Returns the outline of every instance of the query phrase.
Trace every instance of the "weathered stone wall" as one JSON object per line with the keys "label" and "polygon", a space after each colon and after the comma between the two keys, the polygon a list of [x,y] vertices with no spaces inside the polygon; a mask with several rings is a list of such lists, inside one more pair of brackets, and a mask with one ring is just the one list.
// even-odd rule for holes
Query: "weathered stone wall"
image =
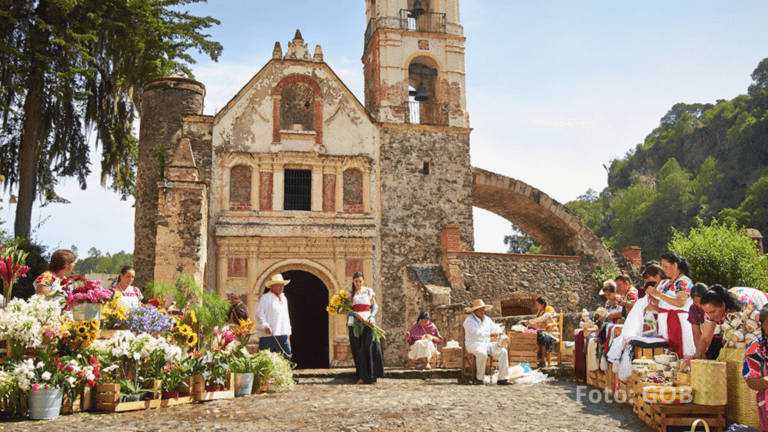
{"label": "weathered stone wall", "polygon": [[[470,156],[469,151],[469,130],[464,129],[421,126],[400,126],[387,124],[380,129],[381,151],[381,220],[383,325],[391,334],[399,335],[406,331],[406,302],[402,281],[403,267],[414,264],[439,263],[441,249],[440,231],[443,226],[453,224],[461,226],[461,241],[463,250],[472,250],[473,244]],[[400,336],[387,340],[384,346],[385,364],[398,364],[402,359],[402,342]],[[432,161],[432,169],[428,175],[420,173],[425,160]]]}
{"label": "weathered stone wall", "polygon": [[162,180],[163,174],[161,167],[160,153],[165,161],[172,160],[174,152],[182,137],[183,129],[183,117],[188,116],[198,116],[202,114],[205,88],[201,83],[186,78],[166,78],[149,81],[144,87],[141,104],[141,118],[136,190],[134,265],[136,272],[135,284],[142,288],[153,279],[155,263],[155,251],[157,231],[156,220],[158,213],[158,182]]}
{"label": "weathered stone wall", "polygon": [[470,304],[473,299],[482,298],[488,305],[497,302],[506,294],[522,291],[545,297],[556,310],[563,310],[567,312],[579,311],[583,308],[593,309],[605,301],[600,299],[594,282],[590,274],[594,268],[589,262],[578,257],[543,256],[510,254],[484,254],[463,252],[452,254],[460,262],[459,267],[464,276],[464,289],[453,287],[451,294],[453,303],[461,303]]}

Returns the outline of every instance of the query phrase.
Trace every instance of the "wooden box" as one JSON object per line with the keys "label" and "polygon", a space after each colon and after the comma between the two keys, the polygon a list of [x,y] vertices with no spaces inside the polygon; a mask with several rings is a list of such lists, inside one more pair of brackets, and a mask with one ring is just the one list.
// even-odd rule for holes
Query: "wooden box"
{"label": "wooden box", "polygon": [[160,407],[160,399],[150,400],[146,400],[135,402],[119,402],[120,396],[120,384],[102,384],[95,386],[96,392],[95,401],[96,399],[96,407],[97,411],[116,412],[132,411]]}
{"label": "wooden box", "polygon": [[666,405],[668,404],[646,404],[650,409],[651,415],[653,418],[653,423],[652,427],[661,432],[667,432],[668,428],[673,427],[682,427],[689,428],[696,419],[703,419],[709,425],[710,431],[717,432],[722,432],[726,425],[724,414],[725,414],[725,406],[707,406],[692,404]]}
{"label": "wooden box", "polygon": [[654,348],[648,348],[634,347],[634,359],[642,359],[644,356],[646,359],[653,360],[656,355],[663,355],[666,349],[662,347]]}
{"label": "wooden box", "polygon": [[463,350],[459,347],[460,348],[443,348],[442,353],[442,368],[449,369],[457,369],[461,368],[462,359],[461,358]]}
{"label": "wooden box", "polygon": [[205,383],[202,375],[196,375],[192,377],[191,384],[191,393],[197,401],[205,401],[225,399],[234,399],[235,395],[234,388],[234,375],[228,372],[224,387],[224,390],[212,392],[205,391]]}
{"label": "wooden box", "polygon": [[607,385],[606,381],[607,375],[606,371],[598,370],[597,372],[597,376],[595,388],[604,389],[608,386]]}
{"label": "wooden box", "polygon": [[600,371],[594,370],[592,371],[588,371],[587,374],[587,385],[589,385],[593,387],[597,387],[597,380],[598,372]]}
{"label": "wooden box", "polygon": [[[435,369],[436,367],[437,369],[438,359],[438,355],[433,355],[429,363],[431,368]],[[416,360],[409,359],[408,362],[408,366],[412,368],[424,363],[419,362]]]}
{"label": "wooden box", "polygon": [[512,332],[508,332],[508,336],[510,341],[508,350],[510,366],[525,362],[536,365],[538,359],[537,355],[538,355],[539,348],[537,344],[537,334],[533,333]]}

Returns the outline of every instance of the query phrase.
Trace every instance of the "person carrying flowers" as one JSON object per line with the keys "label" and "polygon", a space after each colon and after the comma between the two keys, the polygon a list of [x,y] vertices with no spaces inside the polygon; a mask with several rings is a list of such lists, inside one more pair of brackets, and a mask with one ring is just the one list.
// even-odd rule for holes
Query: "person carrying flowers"
{"label": "person carrying flowers", "polygon": [[343,313],[348,315],[348,327],[350,344],[358,378],[357,384],[374,384],[380,378],[384,376],[383,359],[379,339],[374,341],[373,330],[371,326],[375,326],[375,317],[378,307],[376,303],[373,289],[363,286],[364,279],[362,272],[356,272],[353,276],[351,289],[349,294],[352,311]]}

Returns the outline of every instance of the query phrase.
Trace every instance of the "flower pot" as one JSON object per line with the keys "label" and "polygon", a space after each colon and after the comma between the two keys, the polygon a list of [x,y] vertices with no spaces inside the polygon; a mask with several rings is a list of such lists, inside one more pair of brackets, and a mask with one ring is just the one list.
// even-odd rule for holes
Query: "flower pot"
{"label": "flower pot", "polygon": [[179,395],[179,391],[163,391],[162,394],[162,399],[178,399]]}
{"label": "flower pot", "polygon": [[72,308],[73,317],[75,321],[89,321],[95,317],[100,323],[101,315],[101,304],[95,303],[84,302],[74,306]]}
{"label": "flower pot", "polygon": [[237,373],[235,379],[235,396],[239,397],[252,394],[254,375],[253,373]]}
{"label": "flower pot", "polygon": [[206,392],[211,392],[222,391],[224,388],[224,386],[206,386],[205,388]]}
{"label": "flower pot", "polygon": [[141,401],[142,395],[140,394],[132,394],[130,395],[125,395],[120,397],[120,403],[127,402],[137,402]]}
{"label": "flower pot", "polygon": [[57,418],[61,410],[63,399],[63,389],[59,387],[56,388],[40,389],[36,391],[30,391],[28,400],[29,410],[29,418],[33,420],[44,420]]}

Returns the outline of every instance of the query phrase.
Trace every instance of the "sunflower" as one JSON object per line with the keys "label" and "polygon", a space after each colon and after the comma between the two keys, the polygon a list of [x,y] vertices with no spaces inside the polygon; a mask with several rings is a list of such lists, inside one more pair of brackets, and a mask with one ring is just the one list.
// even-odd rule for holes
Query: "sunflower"
{"label": "sunflower", "polygon": [[157,310],[158,312],[159,313],[167,316],[168,314],[167,310],[161,308]]}
{"label": "sunflower", "polygon": [[87,334],[90,330],[89,326],[91,326],[86,322],[82,322],[77,325],[76,332],[78,336],[82,337],[82,336]]}
{"label": "sunflower", "polygon": [[94,329],[98,329],[100,324],[98,319],[94,317],[90,321],[90,326]]}
{"label": "sunflower", "polygon": [[182,324],[184,325],[179,326],[178,330],[181,335],[187,337],[192,334],[194,334],[190,326],[186,324]]}
{"label": "sunflower", "polygon": [[175,331],[178,330],[179,326],[181,325],[181,321],[180,320],[177,316],[173,316],[172,325],[171,331]]}
{"label": "sunflower", "polygon": [[334,295],[331,300],[330,305],[335,308],[341,305],[341,300],[338,295]]}
{"label": "sunflower", "polygon": [[345,299],[349,299],[350,297],[349,293],[344,290],[342,290],[339,292],[339,296]]}
{"label": "sunflower", "polygon": [[190,318],[192,324],[196,324],[197,322],[196,314],[194,310],[195,309],[190,309],[188,313],[188,315]]}
{"label": "sunflower", "polygon": [[193,333],[192,333],[188,335],[186,339],[186,344],[190,347],[192,347],[196,345],[197,341],[197,334]]}
{"label": "sunflower", "polygon": [[333,316],[337,315],[336,314],[336,310],[335,308],[331,306],[327,306],[326,309],[329,314]]}

